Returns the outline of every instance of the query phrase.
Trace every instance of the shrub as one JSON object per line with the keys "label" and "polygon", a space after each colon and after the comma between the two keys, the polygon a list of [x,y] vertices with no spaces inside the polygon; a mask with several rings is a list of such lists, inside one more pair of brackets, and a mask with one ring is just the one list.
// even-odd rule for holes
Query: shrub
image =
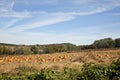
{"label": "shrub", "polygon": [[79,73],[78,77],[77,75],[77,80],[120,80],[120,59],[116,59],[118,60],[112,62],[110,65],[108,65],[96,64],[98,65],[90,63],[85,63],[83,66],[81,73]]}
{"label": "shrub", "polygon": [[[59,71],[55,69],[51,68],[44,68],[43,71],[42,69],[40,73],[34,76],[34,80],[76,80],[77,74],[77,70],[75,69],[65,67],[63,70],[64,71]],[[29,76],[29,78],[30,78],[30,77]]]}
{"label": "shrub", "polygon": [[120,80],[120,58],[118,59],[117,60],[112,62],[112,64],[108,67],[107,76],[108,76],[110,80]]}
{"label": "shrub", "polygon": [[105,77],[107,67],[103,65],[97,65],[90,63],[85,63],[83,66],[82,72],[78,75],[77,79],[80,80],[108,80],[106,76]]}
{"label": "shrub", "polygon": [[57,79],[57,75],[56,77],[57,74],[57,71],[54,69],[46,68],[48,69],[45,68],[42,70],[41,71],[35,78],[35,80],[56,80]]}

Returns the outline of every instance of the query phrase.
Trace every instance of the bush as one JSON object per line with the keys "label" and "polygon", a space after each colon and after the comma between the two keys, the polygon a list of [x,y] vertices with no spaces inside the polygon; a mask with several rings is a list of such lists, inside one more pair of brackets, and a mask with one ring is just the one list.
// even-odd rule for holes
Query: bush
{"label": "bush", "polygon": [[99,64],[95,65],[97,64],[88,63],[84,64],[82,70],[82,72],[77,76],[77,80],[120,80],[120,59],[116,59],[118,60],[114,61],[109,65],[103,65]]}
{"label": "bush", "polygon": [[77,71],[76,69],[68,68],[66,66],[62,72],[59,72],[59,71],[55,69],[51,69],[51,68],[41,70],[41,71],[35,78],[35,80],[75,80],[76,79]]}
{"label": "bush", "polygon": [[83,65],[83,67],[82,72],[78,75],[77,79],[80,80],[107,80],[109,79],[105,76],[107,67],[103,65],[96,65],[91,63],[87,63]]}
{"label": "bush", "polygon": [[38,54],[39,52],[39,47],[36,45],[35,45],[30,48],[31,50],[34,54]]}
{"label": "bush", "polygon": [[57,76],[57,71],[53,69],[48,69],[50,68],[46,69],[41,70],[41,71],[35,78],[35,80],[56,80],[57,78],[56,74]]}
{"label": "bush", "polygon": [[108,79],[115,80],[120,80],[120,58],[118,59],[117,60],[112,62],[112,64],[108,67],[107,76],[110,78]]}

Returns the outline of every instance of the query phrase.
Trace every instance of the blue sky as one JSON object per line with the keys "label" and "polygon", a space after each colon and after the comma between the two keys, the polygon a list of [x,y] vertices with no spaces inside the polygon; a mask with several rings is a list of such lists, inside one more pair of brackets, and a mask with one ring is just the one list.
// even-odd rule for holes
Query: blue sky
{"label": "blue sky", "polygon": [[65,43],[67,42],[72,43],[78,45],[90,44],[95,40],[110,37],[114,39],[120,37],[120,0],[0,0],[0,43],[4,43],[25,44],[46,44],[61,43]]}

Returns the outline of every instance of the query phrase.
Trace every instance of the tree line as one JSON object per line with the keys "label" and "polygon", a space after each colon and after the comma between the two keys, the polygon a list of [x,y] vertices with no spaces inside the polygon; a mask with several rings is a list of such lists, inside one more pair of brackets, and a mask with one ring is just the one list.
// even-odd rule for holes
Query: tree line
{"label": "tree line", "polygon": [[81,45],[77,46],[73,44],[69,43],[54,44],[44,45],[20,45],[8,44],[0,43],[0,55],[5,55],[3,54],[7,55],[20,54],[36,54],[51,53],[55,53],[59,52],[60,53],[65,52],[70,53],[68,52],[73,52],[85,50],[90,49],[102,49],[106,48],[104,49],[109,48],[120,48],[120,38],[115,39],[109,38],[105,38],[103,39],[97,40],[92,43],[93,44],[87,45]]}

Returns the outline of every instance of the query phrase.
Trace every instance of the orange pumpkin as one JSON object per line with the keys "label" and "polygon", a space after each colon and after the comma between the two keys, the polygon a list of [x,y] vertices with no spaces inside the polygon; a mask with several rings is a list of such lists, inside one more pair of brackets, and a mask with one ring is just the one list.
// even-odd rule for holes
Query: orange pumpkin
{"label": "orange pumpkin", "polygon": [[1,59],[0,62],[1,63],[4,61]]}
{"label": "orange pumpkin", "polygon": [[56,58],[51,59],[54,61],[52,62],[56,62]]}
{"label": "orange pumpkin", "polygon": [[8,59],[8,62],[12,62],[12,59]]}
{"label": "orange pumpkin", "polygon": [[41,59],[42,62],[46,62],[46,60],[45,59]]}

